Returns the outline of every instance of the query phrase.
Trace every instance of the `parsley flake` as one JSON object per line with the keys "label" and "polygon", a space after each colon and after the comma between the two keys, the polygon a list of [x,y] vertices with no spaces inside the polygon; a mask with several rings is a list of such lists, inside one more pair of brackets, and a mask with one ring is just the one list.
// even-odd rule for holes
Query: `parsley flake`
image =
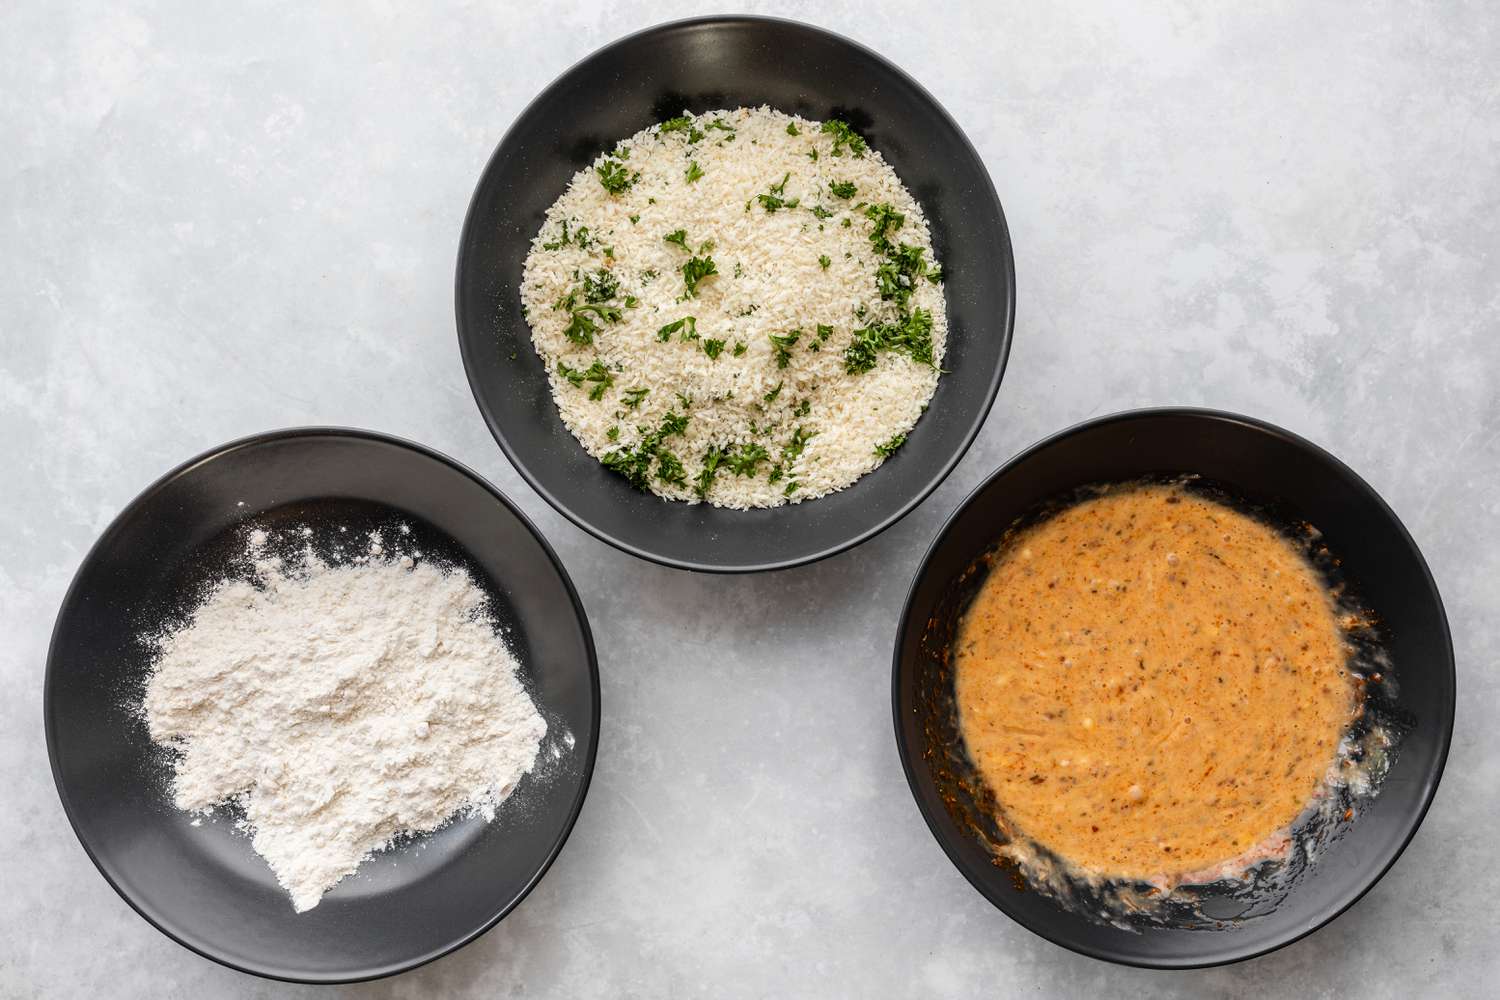
{"label": "parsley flake", "polygon": [[858,374],[870,371],[876,366],[878,352],[895,351],[908,354],[917,363],[934,366],[932,335],[933,318],[928,311],[919,308],[895,323],[879,324],[857,330],[845,354],[845,371],[850,374]]}
{"label": "parsley flake", "polygon": [[657,459],[657,475],[660,480],[670,485],[681,487],[686,487],[685,470],[681,462],[673,452],[664,448],[658,448],[656,455]]}
{"label": "parsley flake", "polygon": [[704,137],[704,133],[695,126],[691,118],[686,116],[680,116],[668,120],[662,123],[659,128],[659,134],[665,134],[679,132],[685,134],[688,144],[693,144],[698,142]]}
{"label": "parsley flake", "polygon": [[846,147],[855,157],[859,158],[863,156],[867,148],[865,140],[846,123],[838,119],[831,119],[822,123],[820,131],[833,137],[832,155],[841,157]]}
{"label": "parsley flake", "polygon": [[611,158],[607,158],[595,168],[601,184],[610,195],[618,195],[629,189],[640,177],[639,171],[631,174],[621,161]]}
{"label": "parsley flake", "polygon": [[906,433],[898,433],[887,441],[882,443],[877,443],[874,448],[874,453],[879,457],[883,459],[888,458],[905,443],[906,437]]}
{"label": "parsley flake", "polygon": [[801,335],[801,330],[794,330],[784,335],[767,334],[772,344],[777,367],[783,369],[787,367],[790,361],[790,350],[798,341]]}
{"label": "parsley flake", "polygon": [[713,257],[702,257],[692,256],[681,268],[685,284],[685,298],[696,298],[698,293],[698,286],[701,281],[718,273]]}
{"label": "parsley flake", "polygon": [[789,172],[784,175],[782,181],[769,187],[768,193],[759,194],[755,196],[755,200],[759,202],[768,214],[773,213],[782,208],[795,208],[801,201],[797,198],[785,199],[785,188],[790,176]]}
{"label": "parsley flake", "polygon": [[726,457],[725,452],[717,446],[710,446],[704,456],[701,470],[695,480],[695,492],[699,499],[705,499],[716,477],[720,465]]}
{"label": "parsley flake", "polygon": [[700,339],[696,329],[696,320],[694,316],[686,316],[660,328],[657,335],[659,342],[668,342],[674,333],[681,331],[680,339],[684,341]]}

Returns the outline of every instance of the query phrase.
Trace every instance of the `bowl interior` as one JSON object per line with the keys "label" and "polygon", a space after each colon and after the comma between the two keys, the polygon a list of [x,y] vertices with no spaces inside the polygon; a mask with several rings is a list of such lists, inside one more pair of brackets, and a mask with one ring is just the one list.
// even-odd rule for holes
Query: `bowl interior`
{"label": "bowl interior", "polygon": [[[1124,413],[1066,431],[1019,456],[978,488],[942,530],[913,585],[897,644],[893,694],[897,737],[911,788],[930,827],[956,866],[994,904],[1032,930],[1068,948],[1108,960],[1162,967],[1204,965],[1244,959],[1290,942],[1336,916],[1378,880],[1408,842],[1431,801],[1446,755],[1452,728],[1455,687],[1452,650],[1441,602],[1421,555],[1393,513],[1362,480],[1331,456],[1286,432],[1248,419],[1204,411],[1173,410]],[[953,714],[952,680],[943,651],[953,618],[961,608],[962,575],[1014,520],[1051,499],[1091,483],[1193,472],[1223,485],[1239,498],[1288,518],[1304,518],[1323,532],[1353,590],[1379,617],[1382,640],[1394,664],[1395,686],[1380,709],[1403,724],[1394,763],[1378,794],[1298,878],[1289,894],[1265,906],[1227,892],[1201,909],[1220,920],[1207,926],[1114,927],[1065,909],[996,863],[982,838],[988,807],[966,760]]]}
{"label": "bowl interior", "polygon": [[[210,958],[256,974],[311,981],[346,980],[388,974],[437,956],[482,932],[520,900],[555,857],[579,810],[594,758],[598,719],[597,677],[591,638],[570,584],[528,523],[480,479],[433,454],[390,439],[354,432],[290,432],[239,442],[181,468],[150,488],[118,517],[86,559],[60,611],[48,666],[45,709],[49,747],[58,788],[75,830],[96,864],[127,901],[166,933]],[[536,766],[490,824],[464,818],[431,835],[369,860],[307,913],[296,914],[268,867],[226,816],[196,824],[171,804],[167,753],[153,744],[134,710],[149,672],[150,652],[142,634],[192,611],[206,584],[237,564],[249,523],[259,527],[310,526],[318,539],[407,524],[406,543],[430,559],[465,567],[484,590],[523,668],[523,680],[550,726]]]}
{"label": "bowl interior", "polygon": [[[1007,357],[1014,307],[1014,270],[1004,218],[983,164],[954,122],[920,86],[881,57],[840,37],[793,22],[751,18],[723,18],[670,24],[633,35],[590,56],[545,90],[512,126],[483,173],[471,205],[459,249],[456,304],[459,335],[471,387],[491,430],[523,476],[555,507],[591,533],[630,552],[671,565],[715,571],[747,571],[806,562],[856,543],[888,526],[934,489],[967,449],[992,404]],[[930,408],[898,455],[848,489],[813,502],[747,513],[667,501],[635,490],[588,455],[560,421],[521,309],[519,294],[523,263],[547,210],[574,175],[600,152],[648,125],[683,112],[762,104],[820,119],[839,117],[853,124],[890,163],[923,207],[945,275],[950,331],[946,368]]]}

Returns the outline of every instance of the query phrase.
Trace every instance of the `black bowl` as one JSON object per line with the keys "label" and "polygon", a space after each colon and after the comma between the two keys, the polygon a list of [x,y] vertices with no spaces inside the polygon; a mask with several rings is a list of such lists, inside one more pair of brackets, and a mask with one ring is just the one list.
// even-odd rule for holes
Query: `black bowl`
{"label": "black bowl", "polygon": [[[627,552],[672,566],[705,571],[746,572],[794,566],[834,554],[873,536],[906,514],[939,485],[972,443],[995,397],[1008,354],[1014,315],[1014,265],[1003,213],[982,161],[953,120],[918,83],[871,50],[833,34],[791,21],[724,16],[665,24],[627,37],[589,56],[548,87],[517,119],[484,169],[467,214],[458,255],[456,304],[459,339],[472,391],[494,436],[523,477],[554,507],[585,530]],[[617,141],[680,112],[764,104],[817,119],[837,117],[852,123],[888,161],[924,208],[944,271],[950,327],[946,367],[930,409],[909,436],[909,444],[879,469],[842,492],[803,504],[744,512],[667,501],[635,490],[588,455],[561,422],[521,309],[519,290],[525,257],[547,211],[577,171]]]}
{"label": "black bowl", "polygon": [[[957,868],[991,902],[1030,930],[1056,943],[1095,958],[1148,967],[1197,967],[1243,960],[1288,944],[1328,922],[1361,897],[1388,870],[1415,833],[1435,793],[1448,751],[1454,715],[1455,673],[1451,640],[1439,594],[1418,548],[1392,511],[1368,485],[1332,455],[1288,432],[1249,418],[1206,410],[1160,409],[1128,412],[1093,420],[1057,434],[1022,453],[982,483],[947,522],[926,555],[910,590],[896,642],[893,676],[893,709],[897,742],[910,787],[932,832]],[[1087,484],[1195,472],[1275,520],[1307,520],[1323,532],[1344,580],[1378,616],[1381,639],[1394,664],[1395,685],[1382,685],[1380,712],[1402,725],[1394,764],[1380,788],[1284,897],[1267,903],[1229,893],[1203,904],[1228,903],[1218,923],[1120,928],[1085,918],[1030,887],[1009,866],[999,867],[977,831],[984,806],[954,718],[951,677],[943,655],[952,624],[980,574],[958,579],[1016,518]],[[1256,915],[1237,920],[1241,909]]]}
{"label": "black bowl", "polygon": [[[124,899],[157,928],[194,951],[236,969],[274,978],[308,982],[350,981],[393,974],[432,960],[474,939],[507,914],[540,879],[562,847],[582,806],[594,763],[599,725],[598,674],[590,629],[573,587],[549,546],[520,511],[477,475],[435,452],[389,437],[353,430],[310,429],[277,432],[236,441],[185,463],[152,485],[117,517],[85,559],[59,611],[44,681],[46,734],[54,776],[67,815],[90,858]],[[369,528],[407,523],[415,549],[450,565],[463,565],[486,593],[522,665],[523,680],[550,726],[536,771],[525,777],[490,825],[468,818],[367,863],[329,892],[315,909],[297,915],[266,864],[226,819],[193,825],[191,816],[173,808],[164,775],[165,758],[133,711],[148,673],[150,653],[141,632],[191,611],[204,584],[234,562],[246,525]]]}

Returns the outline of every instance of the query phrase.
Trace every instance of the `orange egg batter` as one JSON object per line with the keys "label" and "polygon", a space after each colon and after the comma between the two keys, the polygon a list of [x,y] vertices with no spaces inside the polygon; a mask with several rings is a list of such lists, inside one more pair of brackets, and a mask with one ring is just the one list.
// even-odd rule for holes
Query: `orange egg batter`
{"label": "orange egg batter", "polygon": [[1172,485],[1115,487],[1020,532],[1003,548],[959,628],[954,649],[955,684],[962,731],[972,758],[1012,828],[1088,874],[1155,880],[1200,871],[1251,852],[1291,824],[1317,794],[1356,706],[1346,638],[1327,588],[1300,552],[1275,530],[1249,517]]}

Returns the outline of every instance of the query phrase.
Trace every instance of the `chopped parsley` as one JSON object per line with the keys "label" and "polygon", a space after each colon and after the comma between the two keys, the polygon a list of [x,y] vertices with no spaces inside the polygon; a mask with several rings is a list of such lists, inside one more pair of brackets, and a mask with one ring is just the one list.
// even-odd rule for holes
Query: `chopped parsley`
{"label": "chopped parsley", "polygon": [[673,334],[682,331],[679,338],[684,341],[700,339],[696,329],[696,320],[694,316],[686,316],[659,328],[657,336],[659,341],[664,342],[670,341]]}
{"label": "chopped parsley", "polygon": [[874,448],[874,453],[879,457],[883,459],[888,458],[905,443],[906,437],[906,433],[898,433],[886,442],[876,444]]}
{"label": "chopped parsley", "polygon": [[633,214],[629,216],[629,220],[633,225],[638,223],[640,218],[640,214]]}
{"label": "chopped parsley", "polygon": [[593,401],[599,401],[614,382],[613,374],[597,358],[587,370],[573,369],[560,360],[556,363],[558,373],[575,387],[581,387],[586,380],[595,383],[589,392],[588,398]]}
{"label": "chopped parsley", "polygon": [[680,461],[674,453],[664,448],[658,448],[656,455],[657,459],[657,475],[660,480],[671,485],[682,487],[686,487],[685,469]]}
{"label": "chopped parsley", "polygon": [[648,387],[639,387],[626,390],[622,393],[622,399],[624,406],[631,408],[637,408],[650,391]]}
{"label": "chopped parsley", "polygon": [[690,184],[702,177],[704,173],[695,160],[690,162],[689,167],[685,174],[686,182]]}
{"label": "chopped parsley", "polygon": [[857,158],[862,157],[867,149],[865,140],[846,123],[838,119],[831,119],[822,123],[820,131],[833,137],[832,155],[842,157],[845,147]]}
{"label": "chopped parsley", "polygon": [[756,195],[755,200],[759,202],[767,213],[773,213],[782,208],[795,208],[801,200],[797,198],[785,199],[785,188],[790,176],[789,172],[784,175],[781,182],[770,186],[768,192]]}
{"label": "chopped parsley", "polygon": [[827,270],[831,265],[831,259],[825,254],[819,256],[819,262],[820,266],[823,270]]}
{"label": "chopped parsley", "polygon": [[815,434],[807,432],[804,427],[798,426],[782,455],[782,461],[789,464],[801,455],[805,449],[807,444]]}
{"label": "chopped parsley", "polygon": [[669,411],[656,430],[644,436],[635,448],[621,448],[607,453],[600,459],[603,466],[623,475],[637,488],[645,489],[649,481],[652,461],[658,459],[662,441],[673,435],[681,435],[687,427],[688,418]]}
{"label": "chopped parsley", "polygon": [[858,374],[870,371],[876,366],[878,352],[895,351],[905,353],[919,363],[934,366],[932,335],[933,320],[930,312],[919,308],[895,323],[879,324],[856,330],[845,355],[845,371],[850,374]]}
{"label": "chopped parsley", "polygon": [[621,310],[617,307],[605,305],[585,305],[572,307],[573,293],[558,303],[566,303],[571,312],[570,322],[564,329],[564,334],[569,340],[582,345],[591,345],[600,327],[594,318],[609,323],[618,323],[621,318]]}
{"label": "chopped parsley", "polygon": [[757,466],[762,462],[769,462],[770,455],[761,444],[752,442],[742,445],[738,452],[730,451],[725,453],[725,461],[731,472],[738,476],[746,477],[755,475]]}
{"label": "chopped parsley", "polygon": [[619,291],[619,280],[606,268],[600,268],[596,272],[583,276],[583,290],[585,300],[590,303],[603,303],[615,298]]}
{"label": "chopped parsley", "polygon": [[594,243],[587,226],[579,226],[570,233],[569,220],[563,220],[561,224],[561,237],[555,241],[543,243],[542,248],[549,251],[560,249],[565,246],[572,244],[586,250]]}
{"label": "chopped parsley", "polygon": [[704,133],[695,126],[692,119],[686,116],[679,116],[663,122],[659,129],[659,134],[665,134],[679,132],[686,134],[688,144],[696,143],[704,138]]}
{"label": "chopped parsley", "polygon": [[784,379],[778,382],[774,388],[766,393],[763,397],[763,401],[768,404],[774,402],[779,396],[782,390],[784,383]]}
{"label": "chopped parsley", "polygon": [[784,335],[769,334],[768,336],[773,346],[773,350],[778,369],[783,369],[787,367],[790,361],[791,354],[790,350],[798,341],[801,335],[801,330],[794,330]]}
{"label": "chopped parsley", "polygon": [[687,237],[685,229],[678,229],[662,237],[665,242],[677,244],[687,251],[691,252],[687,242]]}
{"label": "chopped parsley", "polygon": [[618,425],[612,425],[606,433],[606,438],[612,442],[619,440],[618,439],[620,431]]}
{"label": "chopped parsley", "polygon": [[601,184],[610,195],[618,195],[627,190],[639,179],[640,175],[638,171],[632,174],[621,161],[611,158],[607,158],[601,163],[595,169]]}
{"label": "chopped parsley", "polygon": [[[808,442],[814,434],[807,432],[804,427],[798,426],[784,448],[775,465],[771,468],[768,478],[769,483],[775,483],[781,480],[786,472],[803,452]],[[786,496],[800,484],[794,481],[787,488]]]}
{"label": "chopped parsley", "polygon": [[895,301],[900,311],[905,312],[917,280],[928,275],[929,268],[924,258],[924,251],[919,247],[901,244],[888,251],[887,260],[878,266],[876,274],[877,287],[883,300]]}
{"label": "chopped parsley", "polygon": [[889,204],[883,203],[865,207],[865,215],[874,223],[869,237],[874,250],[883,254],[892,250],[888,235],[900,229],[904,223],[904,214],[897,211]]}
{"label": "chopped parsley", "polygon": [[699,499],[705,499],[708,492],[716,478],[719,466],[726,457],[725,451],[717,446],[710,446],[705,453],[701,470],[695,480],[695,492]]}
{"label": "chopped parsley", "polygon": [[786,127],[787,135],[796,136],[800,135],[800,131],[794,122],[790,122]]}
{"label": "chopped parsley", "polygon": [[835,196],[842,199],[851,199],[856,195],[857,191],[856,185],[851,181],[841,181],[831,183],[829,187],[830,192]]}
{"label": "chopped parsley", "polygon": [[703,339],[702,344],[703,350],[711,360],[717,360],[722,352],[726,342],[719,339]]}
{"label": "chopped parsley", "polygon": [[821,221],[832,217],[834,213],[830,210],[820,205],[816,205],[810,210],[815,217]]}
{"label": "chopped parsley", "polygon": [[803,399],[797,406],[792,409],[792,417],[805,417],[810,411],[810,399]]}
{"label": "chopped parsley", "polygon": [[685,298],[696,298],[698,285],[703,279],[718,274],[714,259],[708,256],[702,257],[692,256],[681,268],[685,284]]}

